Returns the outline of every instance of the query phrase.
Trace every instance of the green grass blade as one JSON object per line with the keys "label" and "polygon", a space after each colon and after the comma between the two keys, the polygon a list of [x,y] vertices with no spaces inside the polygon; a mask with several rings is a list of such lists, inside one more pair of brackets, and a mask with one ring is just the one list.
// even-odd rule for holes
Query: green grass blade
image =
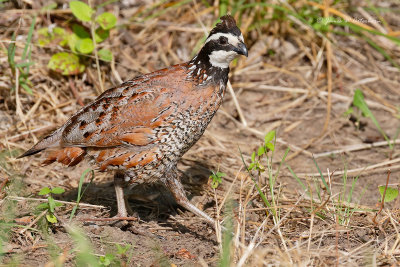
{"label": "green grass blade", "polygon": [[364,96],[361,90],[357,89],[356,88],[354,95],[353,101],[353,105],[361,110],[363,115],[366,117],[369,117],[387,142],[391,150],[393,147],[388,137],[387,137],[385,133],[380,126],[379,123],[369,108],[366,102],[365,101]]}
{"label": "green grass blade", "polygon": [[27,37],[26,43],[21,58],[23,62],[25,60],[27,55],[28,49],[30,46],[32,38],[32,35],[33,33],[36,20],[36,15],[33,19],[31,24],[29,30]]}
{"label": "green grass blade", "polygon": [[293,176],[303,189],[306,193],[308,191],[307,188],[297,175],[295,174],[291,167],[287,164],[286,165],[287,169],[288,168],[290,172]]}
{"label": "green grass blade", "polygon": [[317,163],[314,157],[312,157],[315,165],[316,165],[318,171],[320,175],[322,181],[326,189],[329,194],[330,196],[331,194],[330,188],[329,188],[327,183]]}
{"label": "green grass blade", "polygon": [[9,64],[13,71],[14,69],[15,71],[15,59],[16,43],[15,45],[16,37],[16,32],[14,32],[12,36],[11,41],[9,45],[7,50],[8,60]]}
{"label": "green grass blade", "polygon": [[[76,204],[72,209],[69,221],[71,222],[72,219],[75,214],[78,207],[81,199],[88,187],[94,178],[94,172],[92,169],[88,168],[82,174],[80,178],[78,189],[77,199]],[[85,188],[82,194],[81,195],[83,183],[87,174],[87,173],[91,172],[91,177],[89,185]]]}
{"label": "green grass blade", "polygon": [[26,92],[32,95],[33,93],[32,89],[24,82],[22,82],[20,83],[21,87],[23,87],[24,88]]}
{"label": "green grass blade", "polygon": [[226,229],[223,233],[222,242],[222,252],[220,260],[218,266],[221,267],[227,267],[231,266],[231,245],[233,237],[232,238],[233,226],[233,205],[232,200],[228,200],[225,206],[225,223],[224,225]]}
{"label": "green grass blade", "polygon": [[228,9],[229,5],[229,0],[220,0],[219,3],[219,15],[220,17],[227,14]]}

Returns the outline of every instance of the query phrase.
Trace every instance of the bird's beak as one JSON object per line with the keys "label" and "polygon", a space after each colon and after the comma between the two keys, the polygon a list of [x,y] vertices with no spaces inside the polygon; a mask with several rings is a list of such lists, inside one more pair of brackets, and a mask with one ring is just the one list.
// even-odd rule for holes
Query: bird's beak
{"label": "bird's beak", "polygon": [[242,42],[241,41],[238,45],[238,47],[233,51],[237,52],[237,53],[245,56],[248,57],[248,51],[246,45]]}

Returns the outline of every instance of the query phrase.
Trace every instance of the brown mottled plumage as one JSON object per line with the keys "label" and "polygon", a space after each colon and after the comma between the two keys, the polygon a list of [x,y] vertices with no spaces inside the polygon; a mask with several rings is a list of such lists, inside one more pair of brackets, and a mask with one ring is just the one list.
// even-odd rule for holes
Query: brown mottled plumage
{"label": "brown mottled plumage", "polygon": [[159,179],[171,190],[178,204],[207,219],[208,222],[213,223],[211,218],[188,201],[179,179],[176,167],[178,161],[182,156],[201,136],[222,102],[228,77],[230,61],[240,54],[247,56],[247,50],[241,33],[232,16],[226,15],[212,30],[199,54],[190,61],[135,78],[106,91],[71,117],[65,124],[46,137],[21,156],[28,156],[46,149],[52,149],[43,164],[58,162],[68,166],[74,166],[86,157],[102,171],[115,170],[115,184],[117,196],[119,216],[123,217],[127,216],[123,195],[121,178],[128,183],[154,182]]}

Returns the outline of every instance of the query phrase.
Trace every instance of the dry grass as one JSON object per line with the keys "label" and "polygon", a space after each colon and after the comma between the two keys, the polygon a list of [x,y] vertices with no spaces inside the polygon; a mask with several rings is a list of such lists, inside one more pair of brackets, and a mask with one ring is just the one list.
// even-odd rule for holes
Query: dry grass
{"label": "dry grass", "polygon": [[[371,110],[388,136],[397,139],[399,130],[400,76],[399,64],[400,46],[377,33],[367,32],[362,36],[347,28],[339,28],[348,35],[337,33],[332,25],[326,35],[313,29],[305,22],[291,14],[266,21],[261,20],[261,15],[270,18],[274,10],[269,6],[264,14],[256,7],[242,12],[240,18],[242,31],[249,48],[249,58],[233,63],[231,74],[232,94],[227,93],[223,105],[200,141],[185,155],[179,167],[188,175],[186,183],[195,203],[223,223],[225,204],[232,200],[233,210],[234,235],[229,249],[232,266],[253,266],[278,265],[325,266],[396,265],[399,260],[399,200],[386,204],[380,212],[378,185],[385,185],[390,170],[389,185],[397,188],[400,171],[399,138],[391,151],[369,118],[361,118],[361,129],[357,129],[345,113],[351,104],[355,89],[361,89]],[[0,231],[3,248],[0,252],[0,261],[10,265],[14,262],[52,266],[58,261],[70,267],[75,264],[74,244],[65,229],[75,199],[80,175],[88,166],[84,164],[68,169],[57,165],[41,167],[39,158],[16,160],[16,156],[66,120],[83,105],[94,99],[103,88],[109,88],[137,75],[189,60],[218,16],[218,1],[208,7],[201,1],[191,1],[175,6],[170,3],[157,5],[151,1],[125,1],[111,3],[104,8],[118,16],[118,28],[111,31],[110,38],[99,46],[111,49],[114,55],[113,63],[100,63],[99,69],[94,57],[88,59],[88,67],[82,75],[63,77],[48,71],[47,63],[51,55],[64,49],[54,45],[39,47],[34,33],[31,56],[35,64],[30,68],[29,77],[33,94],[26,93],[9,67],[6,53],[13,33],[17,32],[16,62],[20,59],[33,15],[38,14],[35,29],[55,24],[65,27],[72,18],[70,11],[60,7],[43,13],[37,13],[48,2],[23,0],[4,4],[7,12],[0,13],[0,144],[0,222],[13,223],[8,234]],[[115,243],[133,245],[133,261],[122,255],[121,261],[133,266],[142,265],[218,265],[224,235],[211,229],[187,212],[174,213],[169,200],[159,189],[133,189],[131,198],[134,209],[139,211],[142,221],[135,223],[135,231],[122,231],[105,223],[94,224],[83,220],[88,217],[105,218],[114,213],[115,205],[110,174],[98,173],[85,196],[74,221],[86,231],[97,256],[105,255]],[[302,0],[289,5],[284,1],[269,1],[274,5],[298,12],[304,7],[314,6],[313,12],[324,18],[364,18],[355,22],[361,28],[396,37],[400,35],[399,5],[394,1],[387,0],[374,3],[379,8],[378,17],[368,2],[340,1],[334,5],[328,1],[317,3]],[[308,189],[306,193],[286,166],[282,166],[274,189],[277,197],[276,205],[270,208],[265,205],[242,163],[239,147],[247,164],[269,130],[277,130],[277,143],[271,173],[275,174],[286,148],[291,147],[286,162]],[[60,223],[50,227],[50,233],[43,225],[43,214],[35,211],[39,190],[45,186],[66,188],[65,205],[55,213]],[[211,169],[228,173],[216,190],[205,184]],[[267,172],[260,177],[260,185],[270,201],[271,193]],[[329,190],[321,181],[313,159],[313,154],[328,184]],[[353,177],[358,177],[351,200],[347,199]],[[384,49],[385,55],[367,43],[367,38]],[[279,211],[279,216],[273,216],[273,210]]]}

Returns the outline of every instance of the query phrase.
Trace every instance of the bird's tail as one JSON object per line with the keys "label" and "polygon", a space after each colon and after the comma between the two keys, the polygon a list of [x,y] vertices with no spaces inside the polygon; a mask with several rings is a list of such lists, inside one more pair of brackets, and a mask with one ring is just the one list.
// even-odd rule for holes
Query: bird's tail
{"label": "bird's tail", "polygon": [[18,158],[22,158],[24,157],[33,155],[42,151],[48,148],[55,147],[59,146],[62,134],[63,126],[55,131],[51,134],[47,136],[37,143],[30,149],[18,157]]}

